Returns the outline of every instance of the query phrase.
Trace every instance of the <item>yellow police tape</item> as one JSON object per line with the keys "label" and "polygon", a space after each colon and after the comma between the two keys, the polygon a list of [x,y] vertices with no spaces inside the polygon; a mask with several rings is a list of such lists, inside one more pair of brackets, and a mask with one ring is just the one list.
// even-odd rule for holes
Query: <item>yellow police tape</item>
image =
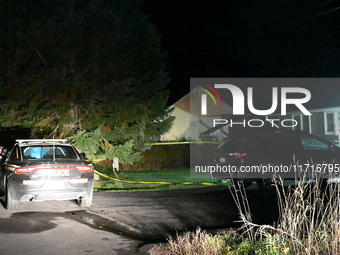
{"label": "yellow police tape", "polygon": [[155,184],[172,185],[198,185],[215,186],[219,186],[220,184],[208,183],[204,183],[186,182],[181,182],[177,183],[173,182],[158,182],[140,181],[132,181],[115,178],[109,176],[99,172],[100,171],[94,170],[95,173],[101,176],[115,181],[128,183],[143,184]]}
{"label": "yellow police tape", "polygon": [[[166,142],[150,143],[145,144],[147,145],[170,145],[187,144],[219,144],[218,142],[204,141],[199,141],[195,142]],[[103,159],[95,159],[91,161],[96,162],[97,162],[105,160]]]}
{"label": "yellow police tape", "polygon": [[[109,176],[99,172],[96,170],[94,170],[95,173],[101,176],[115,181],[128,183],[143,184],[154,184],[173,185],[198,185],[215,186],[219,186],[220,184],[208,183],[204,183],[186,182],[181,182],[177,183],[173,182],[159,182],[139,181],[132,181],[120,179],[112,177]],[[146,145],[167,145],[186,144],[220,144],[216,142],[202,141],[198,141],[200,142],[167,142],[151,143]],[[101,161],[104,159],[98,159],[96,160],[92,160],[95,161]]]}
{"label": "yellow police tape", "polygon": [[220,144],[217,142],[207,141],[203,141],[191,142],[187,141],[189,142],[166,142],[150,143],[145,144],[148,145],[169,145],[186,144]]}

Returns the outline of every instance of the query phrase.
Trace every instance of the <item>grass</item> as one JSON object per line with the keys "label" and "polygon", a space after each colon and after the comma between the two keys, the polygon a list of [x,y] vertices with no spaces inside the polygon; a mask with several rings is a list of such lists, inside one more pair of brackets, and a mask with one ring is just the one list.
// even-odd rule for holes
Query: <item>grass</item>
{"label": "grass", "polygon": [[[168,244],[161,244],[152,248],[149,252],[152,255],[208,255],[231,254],[241,254],[242,250],[250,250],[246,247],[246,243],[235,231],[227,231],[215,236],[199,228],[194,232],[186,232],[180,235],[178,234],[174,237],[168,237]],[[237,253],[232,253],[235,249],[235,247],[239,247]]]}
{"label": "grass", "polygon": [[[190,169],[179,169],[173,170],[169,170],[156,170],[120,171],[116,172],[119,179],[131,181],[149,182],[151,183],[128,183],[124,182],[116,181],[102,177],[100,177],[100,180],[96,182],[95,187],[95,191],[120,191],[161,190],[184,189],[191,188],[210,187],[212,186],[202,185],[198,183],[211,183],[210,175],[202,176],[202,178],[190,178]],[[96,165],[96,170],[107,175],[112,177],[117,178],[112,170],[102,168]],[[151,182],[169,182],[172,184],[155,184]],[[182,185],[182,182],[192,182],[197,184]],[[226,182],[225,185],[231,184],[230,182]]]}
{"label": "grass", "polygon": [[[295,188],[289,187],[285,190],[281,179],[275,181],[276,190],[280,215],[277,223],[273,225],[258,225],[252,222],[251,214],[247,206],[239,205],[239,210],[243,224],[243,230],[245,231],[247,238],[258,244],[264,245],[261,250],[265,250],[265,254],[302,254],[315,255],[319,254],[326,255],[340,254],[340,184],[338,183],[325,185],[322,181],[318,179],[314,182],[306,182],[304,179],[295,181]],[[236,189],[235,195],[242,194],[243,201],[245,197],[245,192]]]}
{"label": "grass", "polygon": [[168,243],[155,246],[150,252],[152,254],[169,255],[190,254],[227,254],[231,255],[242,254],[274,254],[283,255],[287,254],[328,255],[340,254],[340,184],[329,184],[324,188],[319,181],[307,183],[302,180],[296,180],[296,186],[293,188],[284,189],[282,180],[280,180],[275,183],[278,200],[278,204],[280,211],[280,216],[277,223],[272,225],[258,225],[253,223],[245,191],[241,183],[235,183],[231,188],[244,226],[237,232],[228,231],[214,236],[199,229],[195,232],[189,232],[173,237],[168,237]]}

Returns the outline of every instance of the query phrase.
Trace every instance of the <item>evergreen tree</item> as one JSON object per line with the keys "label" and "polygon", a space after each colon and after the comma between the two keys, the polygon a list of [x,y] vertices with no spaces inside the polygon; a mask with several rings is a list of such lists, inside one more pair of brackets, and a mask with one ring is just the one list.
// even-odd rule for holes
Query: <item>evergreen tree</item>
{"label": "evergreen tree", "polygon": [[67,0],[42,0],[38,1],[16,0],[7,0],[0,3],[0,86],[0,121],[2,126],[23,126],[33,128],[33,137],[71,137],[72,142],[79,148],[87,150],[89,158],[110,158],[117,156],[124,162],[132,162],[138,160],[138,151],[147,148],[147,143],[157,139],[171,127],[172,119],[166,105],[168,93],[165,89],[169,79],[164,66],[165,54],[160,47],[160,40],[155,28],[140,10],[140,1],[110,0]]}

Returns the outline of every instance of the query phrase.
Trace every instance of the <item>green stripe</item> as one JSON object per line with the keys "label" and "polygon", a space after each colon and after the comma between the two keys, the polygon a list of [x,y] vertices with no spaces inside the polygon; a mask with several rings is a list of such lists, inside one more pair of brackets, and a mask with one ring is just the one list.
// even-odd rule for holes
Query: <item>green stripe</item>
{"label": "green stripe", "polygon": [[202,90],[208,94],[209,94],[209,95],[212,99],[214,102],[215,106],[217,106],[217,104],[216,100],[212,94],[211,93],[211,92],[201,87]]}

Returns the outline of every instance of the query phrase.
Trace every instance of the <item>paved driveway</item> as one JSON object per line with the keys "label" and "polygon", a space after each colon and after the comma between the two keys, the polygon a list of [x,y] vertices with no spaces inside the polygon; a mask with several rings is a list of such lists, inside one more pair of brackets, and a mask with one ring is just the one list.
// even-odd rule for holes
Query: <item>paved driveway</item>
{"label": "paved driveway", "polygon": [[[168,235],[187,230],[193,230],[199,226],[209,230],[237,226],[238,212],[228,189],[224,187],[150,192],[129,192],[95,193],[92,206],[86,210],[79,208],[73,201],[54,201],[21,203],[18,211],[11,213],[0,207],[0,246],[3,254],[128,254],[138,253],[143,254],[147,250],[148,244],[165,241]],[[256,223],[270,223],[276,219],[276,197],[274,193],[255,190],[248,190],[248,197]]]}

